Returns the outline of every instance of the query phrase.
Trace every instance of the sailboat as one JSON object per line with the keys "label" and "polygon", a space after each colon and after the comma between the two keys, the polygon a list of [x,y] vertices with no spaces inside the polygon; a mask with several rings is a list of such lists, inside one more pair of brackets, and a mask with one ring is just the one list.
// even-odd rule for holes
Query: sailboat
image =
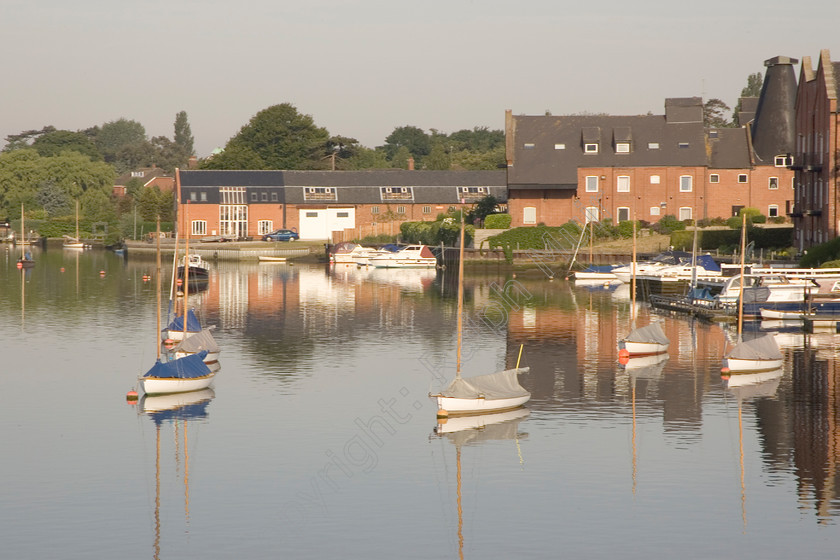
{"label": "sailboat", "polygon": [[150,395],[193,391],[208,388],[216,374],[203,362],[208,353],[206,350],[177,359],[165,362],[161,361],[161,342],[159,338],[161,318],[161,302],[160,279],[161,272],[159,222],[158,217],[156,254],[157,262],[156,286],[157,290],[157,322],[156,337],[157,359],[153,367],[146,373],[138,378],[140,384],[144,392]]}
{"label": "sailboat", "polygon": [[439,417],[463,414],[478,414],[518,408],[530,399],[530,393],[519,384],[518,375],[529,371],[529,367],[519,368],[519,358],[516,368],[468,378],[461,377],[462,329],[463,317],[464,245],[464,222],[462,213],[461,220],[457,316],[457,357],[455,378],[449,386],[438,394],[429,394],[429,396],[437,399]]}
{"label": "sailboat", "polygon": [[[755,372],[775,370],[782,366],[783,358],[777,342],[773,333],[766,333],[761,336],[747,340],[743,340],[743,297],[738,298],[738,312],[737,333],[738,343],[724,355],[722,373],[735,372]],[[746,214],[744,214],[742,226],[740,271],[741,279],[740,294],[744,294],[744,276],[746,241]]]}
{"label": "sailboat", "polygon": [[19,243],[21,246],[21,255],[17,262],[17,268],[29,268],[34,266],[35,262],[30,252],[24,248],[30,245],[30,243],[25,234],[25,223],[24,206],[22,202],[21,207],[21,239]]}
{"label": "sailboat", "polygon": [[76,199],[75,210],[75,237],[71,237],[66,235],[64,236],[65,240],[63,246],[66,249],[84,249],[85,245],[80,238],[79,223],[79,203]]}
{"label": "sailboat", "polygon": [[519,451],[519,439],[522,435],[518,429],[519,423],[531,413],[526,407],[512,410],[488,414],[448,418],[439,418],[438,423],[434,430],[434,436],[448,439],[456,448],[456,489],[458,521],[458,536],[459,558],[463,558],[464,537],[463,532],[462,476],[462,466],[461,462],[462,446],[480,444],[486,441],[505,440],[515,440]]}
{"label": "sailboat", "polygon": [[[187,309],[185,296],[182,314],[179,314],[176,306],[173,320],[167,326],[161,335],[164,339],[177,342],[202,331],[202,325],[193,310]],[[176,299],[176,273],[178,258],[178,249],[179,235],[176,230],[175,249],[173,257],[173,273],[170,288],[170,311],[172,311],[172,306]],[[189,285],[189,277],[187,280]]]}
{"label": "sailboat", "polygon": [[[669,347],[669,341],[659,322],[653,322],[645,326],[635,328],[636,300],[636,272],[634,267],[631,277],[631,323],[634,327],[626,337],[619,341],[619,358],[628,358],[636,356],[656,355],[666,353]],[[636,223],[634,218],[633,223],[633,234],[632,261],[636,263]]]}

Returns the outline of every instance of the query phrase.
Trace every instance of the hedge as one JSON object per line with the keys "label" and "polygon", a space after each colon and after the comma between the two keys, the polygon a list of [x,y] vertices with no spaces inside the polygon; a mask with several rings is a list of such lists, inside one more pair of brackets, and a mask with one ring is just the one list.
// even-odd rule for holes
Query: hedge
{"label": "hedge", "polygon": [[[781,249],[789,247],[793,244],[793,227],[777,228],[760,228],[747,226],[747,242],[754,242],[755,249]],[[730,229],[704,230],[700,229],[698,233],[698,249],[711,250],[722,248],[739,247],[741,242],[741,231]],[[671,245],[680,250],[692,250],[694,231],[676,231],[671,234]]]}
{"label": "hedge", "polygon": [[492,214],[485,217],[484,226],[487,229],[509,229],[512,222],[512,216],[509,214]]}

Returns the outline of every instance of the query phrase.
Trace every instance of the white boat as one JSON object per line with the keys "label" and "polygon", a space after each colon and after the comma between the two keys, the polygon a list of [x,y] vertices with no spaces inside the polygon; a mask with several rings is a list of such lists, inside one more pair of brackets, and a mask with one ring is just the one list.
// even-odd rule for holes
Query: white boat
{"label": "white boat", "polygon": [[261,255],[257,257],[259,262],[270,263],[285,263],[287,259],[285,257],[271,256]]}
{"label": "white boat", "polygon": [[733,347],[724,357],[722,371],[729,372],[757,372],[774,370],[780,368],[783,364],[783,357],[773,334],[769,333],[757,338],[743,341]]}
{"label": "white boat", "polygon": [[64,234],[64,239],[63,248],[68,249],[83,249],[89,246],[84,243],[81,239],[79,229],[79,203],[76,199],[75,216],[75,238]]}
{"label": "white boat", "polygon": [[431,251],[426,245],[410,245],[396,252],[369,258],[370,265],[379,268],[434,268],[437,264],[437,259]]}
{"label": "white boat", "polygon": [[623,339],[619,341],[619,351],[620,355],[624,354],[622,350],[627,351],[625,355],[629,357],[655,355],[666,353],[669,348],[669,341],[662,328],[660,322],[655,322],[648,325],[634,329]]}
{"label": "white boat", "polygon": [[217,362],[220,354],[220,349],[213,336],[211,331],[216,327],[214,325],[210,327],[202,329],[201,332],[193,334],[182,340],[170,350],[171,354],[176,358],[181,358],[204,351],[208,352],[203,361],[208,364]]}
{"label": "white boat", "polygon": [[478,414],[503,411],[518,408],[530,399],[530,393],[519,384],[518,375],[529,371],[529,367],[519,368],[518,359],[516,368],[488,374],[465,378],[461,376],[461,357],[463,316],[464,242],[464,224],[462,215],[459,260],[457,324],[457,354],[455,378],[447,388],[429,396],[437,399],[438,417],[447,417],[453,415]]}
{"label": "white boat", "polygon": [[[161,347],[160,340],[156,339],[157,359],[154,365],[144,374],[138,377],[138,381],[141,388],[147,395],[174,393],[194,391],[207,388],[211,383],[216,374],[203,362],[209,352],[205,350],[182,358],[174,359],[165,362],[161,360]],[[157,301],[157,333],[160,333],[161,313],[161,301],[160,278],[161,272],[159,222],[158,218],[156,255],[157,263],[156,283]]]}
{"label": "white boat", "polygon": [[681,251],[666,251],[646,261],[634,261],[629,264],[616,266],[610,271],[616,278],[625,283],[629,283],[634,272],[637,276],[649,273],[653,274],[658,270],[667,267],[679,264],[692,257],[689,253]]}
{"label": "white boat", "polygon": [[371,255],[377,251],[374,247],[365,247],[361,245],[353,243],[339,243],[330,254],[330,261],[336,264],[359,264],[359,260],[367,260]]}

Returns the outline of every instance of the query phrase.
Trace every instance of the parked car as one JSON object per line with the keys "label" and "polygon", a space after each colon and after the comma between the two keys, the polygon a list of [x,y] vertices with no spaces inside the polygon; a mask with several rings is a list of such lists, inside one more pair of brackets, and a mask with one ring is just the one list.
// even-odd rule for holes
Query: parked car
{"label": "parked car", "polygon": [[299,234],[294,231],[286,229],[280,229],[268,234],[264,235],[262,238],[263,241],[286,241],[299,240]]}

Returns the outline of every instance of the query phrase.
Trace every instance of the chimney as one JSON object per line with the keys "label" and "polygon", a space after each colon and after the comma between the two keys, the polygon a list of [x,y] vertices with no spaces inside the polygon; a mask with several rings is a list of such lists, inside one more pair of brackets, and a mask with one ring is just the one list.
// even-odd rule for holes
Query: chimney
{"label": "chimney", "polygon": [[189,157],[188,165],[188,169],[196,169],[198,166],[198,160],[197,156],[193,155]]}
{"label": "chimney", "polygon": [[408,170],[412,171],[415,169],[414,164],[415,164],[414,159],[413,157],[409,157],[408,160]]}

